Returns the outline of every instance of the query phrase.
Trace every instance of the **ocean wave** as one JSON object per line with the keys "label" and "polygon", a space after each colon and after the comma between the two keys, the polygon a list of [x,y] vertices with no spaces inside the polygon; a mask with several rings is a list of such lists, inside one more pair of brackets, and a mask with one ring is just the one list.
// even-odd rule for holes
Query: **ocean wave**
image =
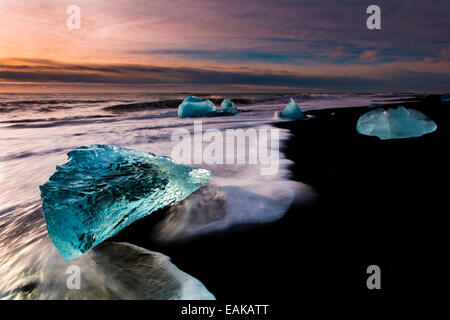
{"label": "ocean wave", "polygon": [[70,148],[54,148],[56,149],[47,150],[36,152],[29,151],[27,152],[17,153],[6,155],[0,158],[1,161],[7,161],[26,158],[31,157],[41,156],[45,156],[54,153],[62,153],[70,150]]}
{"label": "ocean wave", "polygon": [[[143,102],[127,104],[122,104],[110,106],[103,108],[104,110],[115,113],[136,112],[151,109],[164,109],[177,108],[184,101],[181,99],[173,99],[169,100],[161,100],[150,102]],[[251,104],[253,101],[249,99],[239,98],[237,99],[233,99],[234,103],[244,105]],[[210,100],[215,104],[220,104],[224,99],[216,97],[212,98],[206,97]]]}
{"label": "ocean wave", "polygon": [[0,122],[1,123],[16,123],[7,127],[9,128],[47,128],[63,126],[73,125],[87,125],[95,123],[104,123],[118,121],[114,117],[106,116],[88,116],[86,117],[76,117],[56,119],[36,120],[29,120],[18,122],[6,121]]}
{"label": "ocean wave", "polygon": [[178,204],[168,208],[162,220],[149,229],[149,235],[154,241],[164,243],[176,243],[218,231],[225,231],[234,226],[240,226],[273,222],[283,217],[293,203],[311,202],[315,195],[314,191],[308,186],[298,182],[278,179],[271,181],[264,181],[233,186],[230,180],[215,181],[209,186],[205,186]]}
{"label": "ocean wave", "polygon": [[[200,166],[213,172],[214,176],[210,182],[181,202],[166,209],[161,220],[156,224],[149,225],[148,236],[157,242],[165,243],[178,242],[219,231],[224,231],[235,226],[273,222],[283,217],[293,203],[308,203],[315,198],[315,191],[305,184],[292,180],[289,167],[293,163],[285,158],[284,154],[268,141],[264,150],[265,154],[270,154],[274,159],[278,159],[277,172],[269,175],[261,175],[261,169],[265,166],[261,163],[251,165],[248,161],[244,164],[212,164],[202,163]],[[243,141],[244,145],[237,145],[237,149],[248,149],[247,156],[258,152],[264,143],[253,141]],[[286,130],[280,130],[280,139],[284,141],[289,135]],[[271,130],[275,129],[271,125],[256,126],[256,127]],[[236,124],[236,128],[244,128],[247,126],[240,124]],[[247,123],[248,128],[253,126]],[[229,124],[227,128],[234,127]]]}
{"label": "ocean wave", "polygon": [[95,119],[102,118],[112,118],[115,116],[109,115],[91,115],[89,116],[75,116],[71,117],[55,118],[46,118],[24,119],[15,119],[0,121],[0,123],[11,124],[30,123],[49,122],[60,121],[81,120]]}
{"label": "ocean wave", "polygon": [[125,112],[133,112],[140,111],[148,109],[155,109],[176,108],[180,103],[181,105],[182,100],[160,100],[162,101],[147,102],[143,102],[128,104],[122,104],[110,106],[102,108],[107,111],[120,113]]}
{"label": "ocean wave", "polygon": [[8,105],[12,106],[17,105],[25,105],[29,104],[36,105],[40,105],[45,104],[43,105],[62,104],[89,104],[104,103],[111,102],[111,100],[71,100],[73,99],[65,100],[61,100],[57,99],[53,100],[47,100],[43,99],[45,100],[17,100],[5,101],[0,103],[0,107]]}

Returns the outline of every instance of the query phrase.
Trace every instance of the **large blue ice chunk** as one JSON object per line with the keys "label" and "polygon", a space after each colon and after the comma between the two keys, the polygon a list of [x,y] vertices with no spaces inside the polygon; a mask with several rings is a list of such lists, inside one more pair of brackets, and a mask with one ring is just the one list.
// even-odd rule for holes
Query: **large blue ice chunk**
{"label": "large blue ice chunk", "polygon": [[302,112],[300,108],[291,97],[289,104],[286,107],[279,115],[281,118],[285,118],[295,120],[308,120],[309,118]]}
{"label": "large blue ice chunk", "polygon": [[436,130],[437,126],[435,122],[419,111],[412,109],[407,109],[400,105],[397,109],[391,108],[386,110],[379,108],[366,113],[360,116],[356,126],[358,133],[370,136],[376,136],[383,140],[388,139],[396,139],[403,138],[418,137]]}
{"label": "large blue ice chunk", "polygon": [[216,108],[213,102],[209,100],[203,100],[199,98],[194,96],[190,96],[185,99],[178,107],[178,115],[180,118],[191,117],[202,117],[209,116],[215,112]]}
{"label": "large blue ice chunk", "polygon": [[224,99],[222,103],[221,104],[221,110],[222,112],[226,112],[232,114],[236,114],[240,112],[240,110],[238,110],[236,104],[229,99]]}
{"label": "large blue ice chunk", "polygon": [[94,145],[87,147],[79,147],[68,153],[69,161],[58,167],[47,183],[40,187],[43,204],[42,209],[47,225],[48,232],[54,244],[64,258],[71,261],[106,239],[114,235],[133,222],[159,209],[184,199],[211,179],[212,173],[208,170],[191,168],[176,163],[170,158],[139,151],[104,145]]}

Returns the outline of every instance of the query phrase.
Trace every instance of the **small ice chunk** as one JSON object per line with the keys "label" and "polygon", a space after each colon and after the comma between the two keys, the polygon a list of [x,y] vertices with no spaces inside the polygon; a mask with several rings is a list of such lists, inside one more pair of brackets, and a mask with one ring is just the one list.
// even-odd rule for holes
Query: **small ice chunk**
{"label": "small ice chunk", "polygon": [[178,117],[182,118],[191,117],[202,117],[209,116],[215,113],[216,109],[214,103],[209,100],[203,100],[198,97],[194,96],[190,96],[185,99],[178,107]]}
{"label": "small ice chunk", "polygon": [[221,111],[223,112],[227,112],[232,114],[236,114],[240,112],[241,111],[237,109],[236,104],[229,99],[224,99],[222,103],[221,104]]}
{"label": "small ice chunk", "polygon": [[367,107],[372,108],[379,108],[383,106],[383,104],[374,103],[372,104],[371,104]]}
{"label": "small ice chunk", "polygon": [[105,145],[93,145],[88,147],[80,147],[73,150],[68,154],[69,159],[67,163],[57,167],[56,171],[44,185],[40,187],[43,204],[41,208],[47,224],[47,231],[55,246],[66,260],[75,259],[106,239],[115,235],[121,230],[135,221],[148,215],[155,211],[184,199],[211,179],[212,173],[208,170],[191,168],[176,163],[170,158],[156,155],[146,152]]}
{"label": "small ice chunk", "polygon": [[418,137],[436,130],[437,126],[435,122],[419,111],[412,109],[407,109],[400,105],[398,108],[390,108],[386,110],[379,108],[366,113],[360,116],[356,126],[358,133],[370,136],[376,136],[383,140],[388,139],[396,139],[403,138]]}
{"label": "small ice chunk", "polygon": [[308,120],[309,118],[302,112],[300,108],[291,97],[289,104],[286,107],[280,114],[279,116],[282,118],[290,119],[295,120]]}

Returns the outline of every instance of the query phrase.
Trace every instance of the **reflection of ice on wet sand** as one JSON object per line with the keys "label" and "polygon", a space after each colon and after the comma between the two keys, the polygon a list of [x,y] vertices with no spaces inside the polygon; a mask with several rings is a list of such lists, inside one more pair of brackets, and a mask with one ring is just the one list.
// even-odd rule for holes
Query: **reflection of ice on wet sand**
{"label": "reflection of ice on wet sand", "polygon": [[[173,264],[167,256],[125,243],[105,242],[78,259],[70,262],[62,259],[46,234],[45,225],[41,216],[39,205],[29,206],[28,220],[33,217],[32,221],[24,223],[18,219],[6,224],[3,221],[1,226],[6,228],[0,239],[1,248],[0,267],[2,278],[0,285],[0,298],[7,299],[150,299],[154,300],[181,299],[214,299],[213,295],[205,288],[201,282],[180,270]],[[81,282],[81,289],[68,289],[67,284],[67,278],[71,275],[67,273],[68,266],[76,265],[80,268]],[[8,241],[9,252],[4,251],[5,240],[4,235],[11,232],[18,233],[14,241]]]}

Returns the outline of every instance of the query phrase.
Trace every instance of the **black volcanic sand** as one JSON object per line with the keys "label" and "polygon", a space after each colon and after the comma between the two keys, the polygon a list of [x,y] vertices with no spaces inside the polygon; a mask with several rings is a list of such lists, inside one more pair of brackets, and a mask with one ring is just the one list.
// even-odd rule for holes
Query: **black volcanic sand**
{"label": "black volcanic sand", "polygon": [[[448,148],[450,103],[440,102],[439,98],[432,96],[423,101],[402,103],[404,107],[420,110],[436,122],[439,128],[433,133],[417,138],[386,140],[360,135],[356,131],[356,124],[360,115],[371,110],[366,107],[312,111],[307,113],[316,117],[308,121],[295,121],[282,123],[277,126],[289,129],[293,134],[284,149],[286,156],[296,162],[292,169],[294,179],[310,185],[318,192],[318,200],[306,206],[292,206],[283,218],[272,224],[236,227],[226,232],[201,237],[178,245],[163,246],[151,241],[149,234],[152,226],[164,216],[164,210],[157,212],[125,229],[112,240],[129,242],[168,255],[179,268],[199,279],[219,299],[245,299],[260,303],[278,300],[329,299],[342,299],[431,297],[448,295],[450,288],[450,269],[448,209],[448,174],[449,159]],[[366,286],[366,268],[373,264],[380,266],[382,290],[368,290]]]}

